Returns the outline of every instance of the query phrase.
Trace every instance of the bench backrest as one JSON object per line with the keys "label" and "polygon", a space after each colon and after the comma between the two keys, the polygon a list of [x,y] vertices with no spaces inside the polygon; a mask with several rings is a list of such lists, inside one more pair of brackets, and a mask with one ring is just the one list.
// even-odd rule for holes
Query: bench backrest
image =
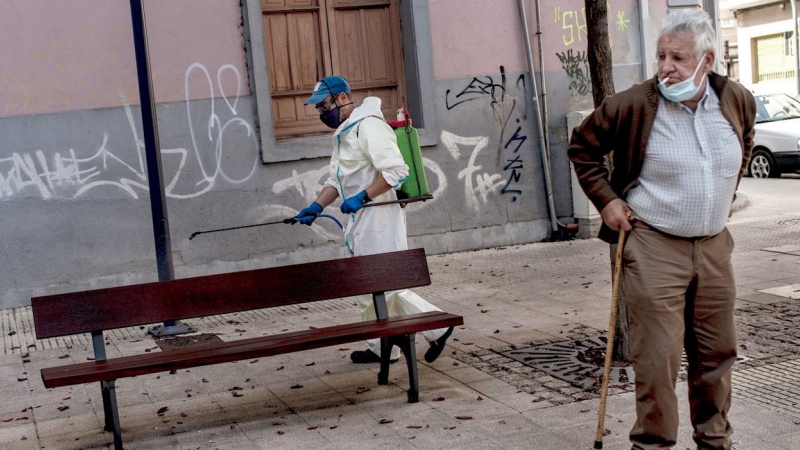
{"label": "bench backrest", "polygon": [[38,297],[31,298],[36,335],[39,339],[198,317],[389,291],[428,285],[431,281],[423,248],[396,252],[205,276]]}

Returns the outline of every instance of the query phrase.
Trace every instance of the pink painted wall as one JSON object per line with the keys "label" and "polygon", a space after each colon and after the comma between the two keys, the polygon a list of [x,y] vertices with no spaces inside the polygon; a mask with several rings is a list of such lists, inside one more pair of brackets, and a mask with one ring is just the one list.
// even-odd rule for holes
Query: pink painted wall
{"label": "pink painted wall", "polygon": [[[521,72],[527,70],[523,35],[517,0],[446,0],[429,2],[429,14],[434,70],[434,75],[436,79],[457,78],[498,73],[501,65],[505,67],[506,72]],[[530,19],[533,15],[533,10],[525,10]]]}
{"label": "pink painted wall", "polygon": [[[429,3],[435,78],[459,78],[494,73],[498,73],[498,66],[503,65],[507,72],[528,71],[519,8],[517,0],[446,0]],[[546,71],[561,69],[562,65],[557,53],[586,52],[586,25],[583,0],[540,0],[541,24],[544,57]],[[614,64],[639,62],[641,56],[639,52],[638,9],[636,0],[609,0],[608,19]],[[535,67],[539,70],[538,44],[536,37],[536,13],[534,0],[526,0],[526,11]]]}
{"label": "pink painted wall", "polygon": [[[6,117],[119,106],[125,103],[139,104],[129,2],[125,0],[1,0],[0,8],[0,117]],[[173,102],[185,99],[184,88],[186,71],[192,63],[200,63],[209,71],[216,87],[213,97],[220,96],[215,74],[222,65],[231,64],[239,71],[241,80],[240,95],[248,94],[247,77],[241,29],[241,9],[239,0],[144,0],[155,96],[157,102]],[[189,97],[193,99],[212,97],[206,83],[190,83]],[[222,87],[228,95],[237,92],[238,82],[229,70],[223,77]]]}

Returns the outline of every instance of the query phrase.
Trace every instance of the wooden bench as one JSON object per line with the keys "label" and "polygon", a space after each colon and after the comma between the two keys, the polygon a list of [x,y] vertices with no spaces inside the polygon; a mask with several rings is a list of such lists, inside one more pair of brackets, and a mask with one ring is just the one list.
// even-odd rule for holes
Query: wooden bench
{"label": "wooden bench", "polygon": [[[105,429],[114,433],[115,450],[123,448],[115,390],[115,379],[213,364],[264,357],[381,337],[382,358],[377,384],[388,384],[391,346],[396,345],[404,352],[409,375],[408,402],[417,402],[419,394],[414,333],[464,324],[462,317],[442,312],[435,312],[388,318],[384,292],[429,285],[430,279],[424,250],[418,249],[390,253],[134,285],[38,297],[31,299],[36,335],[40,339],[91,332],[95,361],[43,368],[41,372],[45,388],[52,388],[100,381],[105,415]],[[372,293],[378,319],[327,327],[110,359],[106,358],[103,331],[155,323],[347,297]]]}

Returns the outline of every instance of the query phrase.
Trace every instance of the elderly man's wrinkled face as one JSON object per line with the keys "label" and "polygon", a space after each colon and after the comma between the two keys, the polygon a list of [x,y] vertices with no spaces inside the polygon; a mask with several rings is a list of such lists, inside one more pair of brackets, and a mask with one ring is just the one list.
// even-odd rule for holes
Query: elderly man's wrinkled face
{"label": "elderly man's wrinkled face", "polygon": [[665,81],[664,85],[669,86],[685,80],[695,74],[694,84],[699,86],[703,77],[710,70],[714,55],[707,53],[699,60],[694,55],[694,36],[688,32],[676,35],[669,35],[663,36],[659,39],[657,47],[658,75],[659,81]]}

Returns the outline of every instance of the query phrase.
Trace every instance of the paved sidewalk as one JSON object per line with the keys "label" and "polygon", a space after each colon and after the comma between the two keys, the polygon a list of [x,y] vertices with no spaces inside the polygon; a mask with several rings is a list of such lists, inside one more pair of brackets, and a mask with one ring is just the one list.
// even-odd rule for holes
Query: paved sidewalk
{"label": "paved sidewalk", "polygon": [[[536,345],[582,339],[602,334],[607,327],[610,292],[608,246],[596,240],[536,244],[428,257],[434,283],[416,291],[446,311],[465,316],[465,326],[457,329],[449,349],[433,365],[420,361],[420,403],[406,404],[407,375],[401,364],[392,365],[389,386],[376,385],[377,365],[350,364],[348,354],[362,343],[117,381],[125,449],[437,449],[589,449],[593,445],[599,400],[596,391],[584,389],[500,354]],[[730,227],[738,241],[734,258],[739,286],[737,319],[743,359],[735,368],[732,418],[736,439],[748,450],[796,449],[800,447],[800,341],[795,320],[800,314],[796,301],[800,288],[800,245],[800,223],[784,224],[761,224],[755,235],[753,221]],[[102,432],[102,406],[98,385],[45,390],[38,370],[67,361],[85,361],[92,353],[87,336],[34,341],[29,307],[3,311],[0,321],[5,354],[0,355],[0,449],[78,449],[113,448],[111,434]],[[354,321],[359,315],[353,298],[333,302],[189,321],[204,334],[215,334],[224,340]],[[627,435],[634,418],[634,398],[629,384],[613,388],[607,408],[605,449],[628,449]],[[126,355],[159,350],[158,344],[138,328],[109,333],[108,353]],[[684,381],[677,386],[682,419],[678,449],[693,449]],[[755,237],[767,233],[774,245],[765,245]],[[419,359],[427,345],[418,337]]]}

